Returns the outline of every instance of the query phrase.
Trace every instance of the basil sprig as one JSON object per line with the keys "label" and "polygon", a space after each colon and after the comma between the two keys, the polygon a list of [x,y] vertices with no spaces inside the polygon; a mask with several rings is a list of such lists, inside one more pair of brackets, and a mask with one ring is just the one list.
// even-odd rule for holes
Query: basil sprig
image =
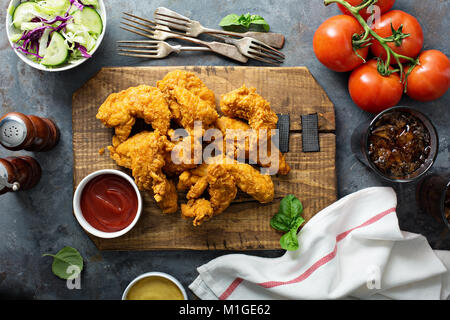
{"label": "basil sprig", "polygon": [[228,15],[222,19],[219,25],[225,30],[235,32],[257,31],[258,32],[269,32],[270,28],[269,24],[264,20],[264,18],[258,15],[252,15],[248,13],[242,15],[232,14]]}
{"label": "basil sprig", "polygon": [[296,251],[299,247],[297,236],[298,229],[305,221],[301,215],[303,211],[303,207],[301,202],[294,195],[290,194],[281,200],[280,207],[278,213],[272,217],[270,223],[273,228],[277,230],[285,232],[285,234],[281,237],[280,242],[281,247],[286,250],[291,251]]}
{"label": "basil sprig", "polygon": [[54,255],[52,254],[43,254],[43,256],[50,256],[54,258],[52,266],[52,270],[55,275],[62,279],[67,279],[74,276],[74,271],[78,271],[79,274],[83,268],[83,259],[79,252],[75,249],[71,247],[65,247]]}

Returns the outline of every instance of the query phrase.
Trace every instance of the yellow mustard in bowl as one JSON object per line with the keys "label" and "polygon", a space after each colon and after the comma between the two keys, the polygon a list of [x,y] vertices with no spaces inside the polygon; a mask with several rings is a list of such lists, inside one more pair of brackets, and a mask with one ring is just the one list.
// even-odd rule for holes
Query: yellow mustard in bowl
{"label": "yellow mustard in bowl", "polygon": [[185,297],[179,287],[171,280],[165,277],[155,275],[141,278],[137,281],[129,288],[125,298],[127,300],[185,300]]}

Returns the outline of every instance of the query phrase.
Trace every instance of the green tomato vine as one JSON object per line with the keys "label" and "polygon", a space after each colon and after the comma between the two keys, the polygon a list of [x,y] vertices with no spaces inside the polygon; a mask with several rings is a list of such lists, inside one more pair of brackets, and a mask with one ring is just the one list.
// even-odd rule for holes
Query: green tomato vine
{"label": "green tomato vine", "polygon": [[[403,26],[401,26],[396,30],[391,25],[392,31],[392,36],[385,38],[383,38],[373,31],[361,15],[360,11],[366,9],[372,5],[376,4],[379,0],[367,0],[358,6],[353,6],[344,0],[324,0],[325,6],[335,3],[340,4],[346,8],[358,21],[364,30],[363,34],[357,34],[353,35],[353,44],[356,54],[360,56],[355,50],[371,45],[371,41],[374,39],[379,42],[386,52],[386,59],[384,62],[379,56],[378,61],[378,72],[384,76],[388,76],[395,72],[399,72],[401,81],[404,82],[406,91],[406,84],[407,78],[415,66],[419,63],[418,59],[399,54],[397,53],[388,46],[388,43],[393,42],[398,46],[400,46],[403,39],[404,39],[411,35],[403,33]],[[410,67],[406,73],[404,71],[404,67],[400,60],[401,59],[406,60]],[[398,69],[390,68],[391,61],[393,58],[397,63]]]}

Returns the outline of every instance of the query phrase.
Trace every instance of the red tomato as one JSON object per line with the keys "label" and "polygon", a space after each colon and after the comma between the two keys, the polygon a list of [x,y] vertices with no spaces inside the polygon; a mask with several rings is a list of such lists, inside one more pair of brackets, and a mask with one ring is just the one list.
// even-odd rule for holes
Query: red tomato
{"label": "red tomato", "polygon": [[367,63],[362,65],[353,71],[350,76],[348,85],[350,94],[352,99],[357,106],[366,111],[373,113],[378,113],[388,108],[395,106],[401,99],[403,92],[403,85],[398,74],[394,73],[389,76],[382,76],[377,69],[377,60],[372,60]]}
{"label": "red tomato", "polygon": [[[364,62],[354,51],[353,48],[352,38],[354,34],[359,34],[363,33],[363,29],[357,20],[353,17],[345,15],[339,15],[327,19],[317,30],[314,35],[313,42],[313,48],[316,55],[320,62],[332,70],[339,72],[346,72],[352,70]],[[364,60],[368,54],[368,47],[356,50]]]}
{"label": "red tomato", "polygon": [[[382,14],[390,10],[393,6],[395,2],[395,0],[379,0],[375,5],[379,7],[381,11],[381,15]],[[372,13],[371,11],[368,12],[367,8],[360,11],[361,16],[366,20],[369,18]],[[347,0],[348,3],[353,6],[358,6],[364,2],[364,0]],[[343,6],[339,4],[338,5],[341,11],[345,14],[351,15],[351,13]]]}
{"label": "red tomato", "polygon": [[449,88],[450,84],[450,61],[446,55],[437,50],[430,50],[420,53],[419,58],[420,64],[416,66],[407,78],[407,94],[412,98],[419,101],[429,101],[437,99],[445,94]]}
{"label": "red tomato", "polygon": [[[383,38],[392,36],[391,23],[395,30],[398,30],[403,24],[402,33],[411,35],[401,40],[401,45],[397,46],[394,42],[389,42],[388,45],[392,50],[398,54],[414,58],[419,54],[423,46],[424,40],[423,31],[417,19],[408,13],[398,10],[393,10],[381,16],[380,20],[376,20],[372,27],[373,31]],[[375,57],[381,57],[384,61],[386,58],[386,51],[377,40],[374,40],[370,48]],[[395,59],[391,56],[391,64],[397,63]],[[405,59],[399,59],[402,63],[406,61]]]}

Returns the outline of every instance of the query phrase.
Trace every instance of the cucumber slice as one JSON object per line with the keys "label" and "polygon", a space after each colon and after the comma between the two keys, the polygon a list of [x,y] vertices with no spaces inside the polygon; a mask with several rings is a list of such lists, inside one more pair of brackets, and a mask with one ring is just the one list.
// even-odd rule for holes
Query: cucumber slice
{"label": "cucumber slice", "polygon": [[21,29],[23,31],[27,31],[32,30],[43,26],[45,25],[41,22],[22,22],[20,30]]}
{"label": "cucumber slice", "polygon": [[76,11],[73,15],[75,24],[82,25],[86,27],[90,33],[96,34],[98,35],[102,33],[103,27],[103,23],[101,18],[97,11],[89,7],[83,7],[85,8],[81,11]]}
{"label": "cucumber slice", "polygon": [[67,61],[69,55],[69,51],[67,45],[63,36],[57,32],[53,32],[50,43],[46,50],[46,52],[42,60],[41,59],[41,64],[48,66],[57,66],[62,64]]}
{"label": "cucumber slice", "polygon": [[84,0],[81,2],[85,5],[90,5],[95,6],[93,7],[97,9],[99,8],[99,4],[98,0]]}
{"label": "cucumber slice", "polygon": [[37,12],[38,12],[35,2],[25,2],[20,4],[19,4],[14,11],[13,15],[12,16],[13,24],[15,28],[20,29],[23,22],[30,22],[33,18],[37,16]]}
{"label": "cucumber slice", "polygon": [[63,15],[69,8],[71,4],[69,0],[42,0],[44,1],[40,1],[36,2],[38,10],[48,15],[54,16],[59,15]]}

